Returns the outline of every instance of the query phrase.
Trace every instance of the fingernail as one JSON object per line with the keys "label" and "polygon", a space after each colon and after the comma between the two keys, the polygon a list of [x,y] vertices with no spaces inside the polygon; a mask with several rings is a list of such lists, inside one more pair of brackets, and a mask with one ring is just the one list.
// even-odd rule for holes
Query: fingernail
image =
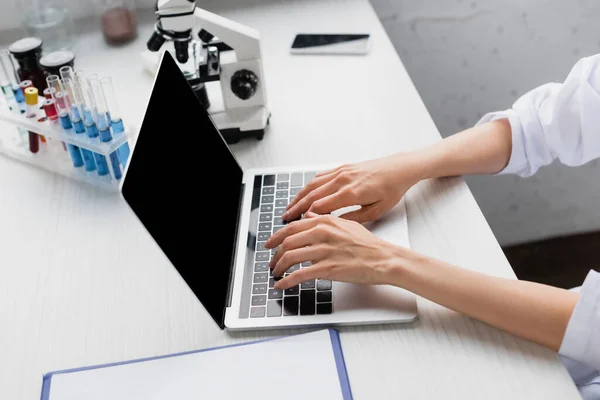
{"label": "fingernail", "polygon": [[285,220],[286,220],[289,215],[289,212],[285,212],[282,216],[282,219]]}
{"label": "fingernail", "polygon": [[265,243],[265,248],[271,248],[269,247],[270,245],[270,241],[272,240],[268,239]]}
{"label": "fingernail", "polygon": [[274,286],[275,289],[281,289],[281,285],[278,283],[277,282]]}

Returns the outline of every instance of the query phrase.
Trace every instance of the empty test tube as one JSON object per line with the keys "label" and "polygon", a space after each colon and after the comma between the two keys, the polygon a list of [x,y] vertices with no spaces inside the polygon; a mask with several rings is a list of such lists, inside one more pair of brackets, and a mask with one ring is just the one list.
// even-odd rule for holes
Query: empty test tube
{"label": "empty test tube", "polygon": [[[67,103],[61,89],[59,76],[55,75],[51,75],[47,77],[47,83],[48,87],[53,89],[51,93],[61,126],[64,132],[68,133],[72,132],[73,126],[70,117]],[[67,148],[71,157],[74,167],[78,168],[84,165],[83,158],[79,147],[68,143]]]}
{"label": "empty test tube", "polygon": [[[110,129],[109,120],[107,115],[108,111],[97,74],[91,74],[88,78],[88,83],[94,102],[94,114],[96,126],[99,135],[100,141],[106,143],[112,141],[112,135]],[[110,154],[110,164],[111,164],[115,179],[119,180],[122,176],[120,161],[116,150]]]}
{"label": "empty test tube", "polygon": [[5,69],[4,67],[4,63],[2,63],[0,58],[0,85],[5,98],[8,100],[13,100],[14,96],[8,75],[8,73]]}
{"label": "empty test tube", "polygon": [[[100,81],[101,86],[108,111],[108,118],[110,122],[114,137],[124,134],[125,129],[120,109],[117,100],[112,79],[109,77],[103,77]],[[118,149],[118,153],[121,164],[124,169],[130,154],[130,149],[128,143],[126,142]]]}

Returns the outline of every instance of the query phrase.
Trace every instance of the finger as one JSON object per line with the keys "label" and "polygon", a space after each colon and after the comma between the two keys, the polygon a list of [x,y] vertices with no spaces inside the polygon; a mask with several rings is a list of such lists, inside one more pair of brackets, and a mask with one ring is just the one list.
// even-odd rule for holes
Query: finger
{"label": "finger", "polygon": [[307,212],[303,214],[303,218],[315,218],[319,216],[319,215],[313,212],[309,211],[307,211]]}
{"label": "finger", "polygon": [[330,174],[326,176],[320,177],[315,178],[302,188],[291,202],[290,202],[286,208],[288,210],[296,204],[312,191],[322,186],[331,181],[336,177],[337,177],[337,173],[333,173],[335,174]]}
{"label": "finger", "polygon": [[269,238],[265,244],[265,248],[271,249],[276,247],[280,245],[286,237],[305,231],[317,225],[319,218],[310,218],[292,222],[287,225],[282,229],[278,231]]}
{"label": "finger", "polygon": [[334,193],[338,190],[342,183],[334,181],[331,181],[320,187],[312,191],[283,214],[282,219],[288,221],[293,220],[308,210],[315,201]]}
{"label": "finger", "polygon": [[345,207],[353,205],[352,203],[351,197],[348,192],[343,190],[334,193],[328,196],[322,198],[314,202],[310,207],[308,211],[317,214],[327,214]]}
{"label": "finger", "polygon": [[318,266],[318,264],[314,264],[314,265],[308,268],[304,268],[294,272],[286,277],[276,282],[274,287],[280,290],[284,290],[289,288],[300,284],[300,283],[314,279],[321,278],[320,274],[323,273]]}
{"label": "finger", "polygon": [[367,222],[371,221],[375,219],[374,212],[375,211],[374,204],[370,205],[362,206],[361,209],[340,215],[340,218],[361,223]]}
{"label": "finger", "polygon": [[310,246],[306,247],[300,248],[285,252],[281,257],[273,270],[273,275],[277,277],[281,276],[291,267],[296,264],[306,261],[318,260],[322,259],[325,254],[325,251],[322,246]]}
{"label": "finger", "polygon": [[278,248],[276,253],[273,257],[270,262],[270,266],[274,267],[284,254],[289,251],[309,246],[315,243],[315,232],[312,228],[307,230],[287,237],[286,237]]}
{"label": "finger", "polygon": [[325,176],[337,171],[341,170],[344,166],[345,165],[341,165],[334,168],[321,172],[317,173],[316,177],[320,177]]}

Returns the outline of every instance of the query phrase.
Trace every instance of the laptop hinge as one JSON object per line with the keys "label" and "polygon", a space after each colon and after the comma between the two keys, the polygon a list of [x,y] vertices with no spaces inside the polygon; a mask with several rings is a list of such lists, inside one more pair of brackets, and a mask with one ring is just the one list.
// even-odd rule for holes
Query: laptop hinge
{"label": "laptop hinge", "polygon": [[239,234],[241,220],[242,208],[244,196],[246,185],[242,183],[242,187],[240,193],[240,198],[238,202],[238,208],[236,222],[236,232],[234,241],[233,256],[231,260],[229,279],[226,307],[227,308],[231,306],[232,297],[233,293],[233,287],[235,275],[235,268],[237,261],[238,252],[237,251],[237,245]]}

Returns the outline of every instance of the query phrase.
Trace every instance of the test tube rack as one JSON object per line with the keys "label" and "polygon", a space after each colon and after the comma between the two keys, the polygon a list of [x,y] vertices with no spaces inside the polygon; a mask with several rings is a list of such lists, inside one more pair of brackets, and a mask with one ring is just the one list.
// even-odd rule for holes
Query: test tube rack
{"label": "test tube rack", "polygon": [[[96,171],[86,171],[84,166],[75,168],[68,153],[63,147],[63,143],[74,145],[92,152],[104,155],[108,161],[110,155],[126,143],[131,146],[132,128],[126,126],[125,132],[114,137],[112,141],[104,143],[97,138],[90,138],[85,134],[66,133],[62,130],[59,121],[52,121],[47,118],[42,108],[45,98],[40,96],[35,117],[28,117],[19,111],[18,105],[0,97],[0,129],[0,153],[13,159],[21,161],[55,173],[111,191],[116,192],[120,190],[120,180],[116,179],[113,168],[109,167],[110,174],[103,176],[99,176]],[[47,140],[45,144],[40,143],[40,150],[36,153],[32,153],[29,148],[28,133],[30,131],[42,135]],[[122,165],[123,172],[126,165]]]}

